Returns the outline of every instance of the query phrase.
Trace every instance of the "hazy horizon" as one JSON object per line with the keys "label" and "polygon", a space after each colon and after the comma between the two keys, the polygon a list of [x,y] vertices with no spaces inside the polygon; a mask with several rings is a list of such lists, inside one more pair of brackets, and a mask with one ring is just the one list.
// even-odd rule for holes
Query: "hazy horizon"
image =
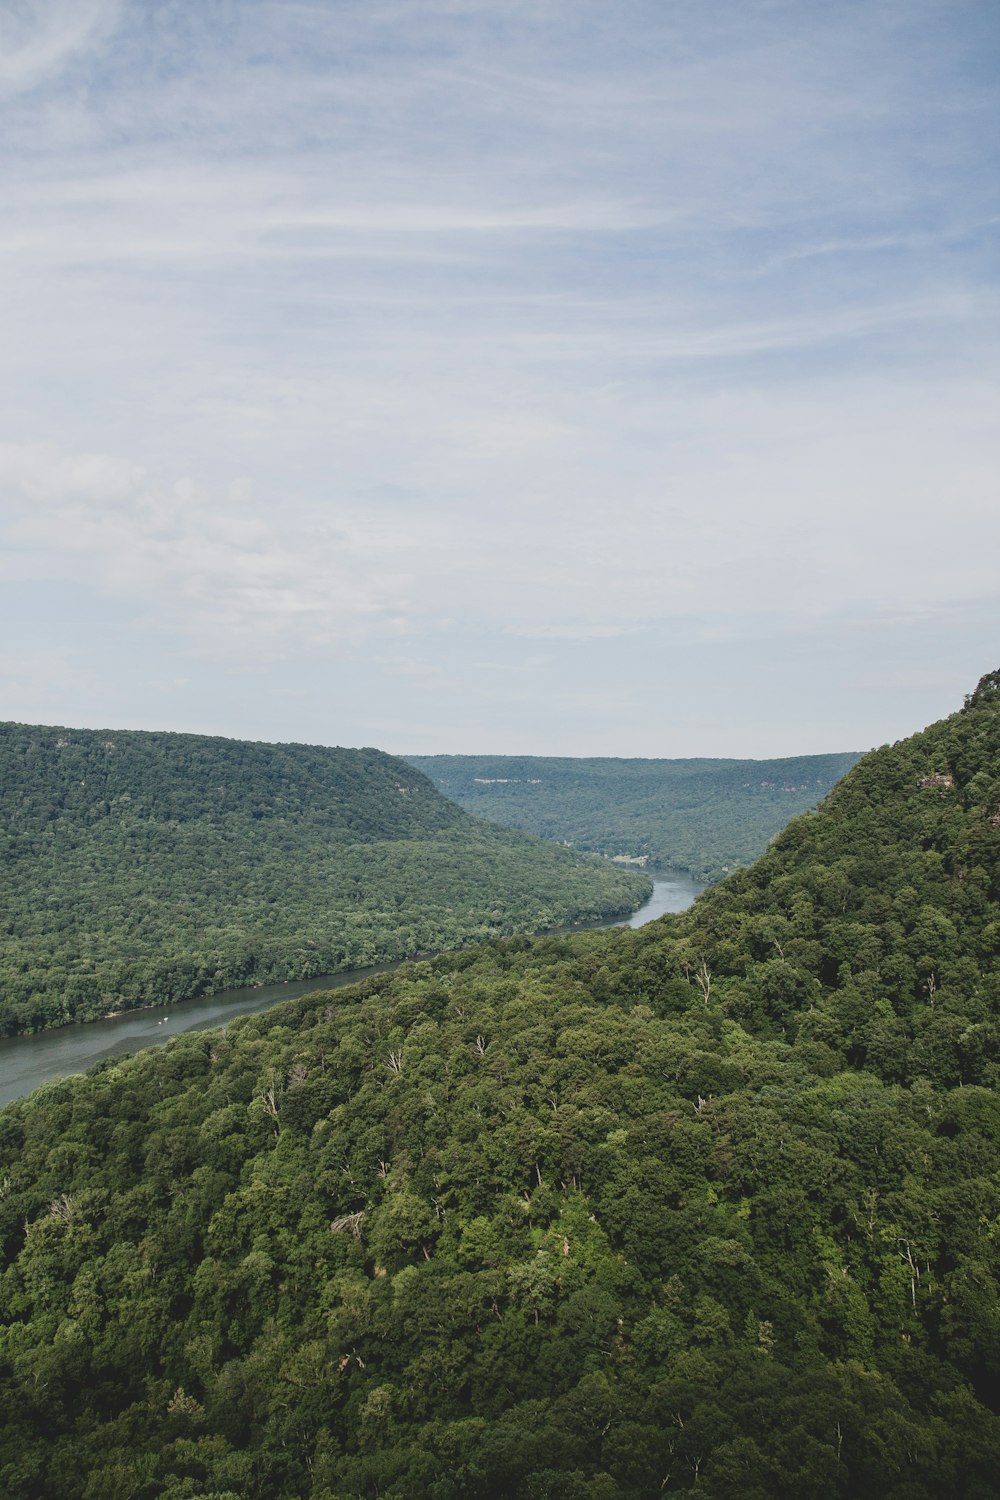
{"label": "hazy horizon", "polygon": [[723,760],[772,762],[785,759],[792,760],[810,756],[853,754],[866,753],[850,748],[840,747],[834,750],[811,752],[786,756],[638,756],[590,755],[586,753],[545,756],[529,750],[496,751],[481,749],[458,752],[421,752],[409,750],[386,750],[385,746],[336,744],[315,740],[307,741],[228,735],[194,729],[177,729],[167,725],[154,725],[143,727],[105,723],[97,724],[61,724],[19,720],[6,720],[20,727],[32,727],[55,731],[99,733],[126,733],[130,732],[186,735],[243,740],[249,743],[276,744],[301,744],[320,748],[361,750],[366,749],[382,750],[398,759],[407,760],[460,757],[471,760],[531,759],[632,760]]}

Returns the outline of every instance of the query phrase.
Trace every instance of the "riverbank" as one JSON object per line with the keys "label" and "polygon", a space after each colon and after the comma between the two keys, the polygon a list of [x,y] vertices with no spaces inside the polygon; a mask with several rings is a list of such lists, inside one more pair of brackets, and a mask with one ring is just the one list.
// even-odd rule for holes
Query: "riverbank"
{"label": "riverbank", "polygon": [[[106,1058],[128,1054],[148,1046],[162,1045],[178,1033],[219,1027],[240,1016],[265,1010],[283,1000],[319,990],[333,990],[358,983],[372,974],[391,971],[415,959],[408,959],[296,981],[224,991],[170,1005],[131,1010],[101,1020],[0,1040],[0,1105],[6,1104],[57,1078],[84,1071]],[[645,904],[628,917],[576,925],[562,930],[575,931],[625,926],[638,927],[668,912],[686,910],[702,888],[683,874],[655,877],[653,892]]]}

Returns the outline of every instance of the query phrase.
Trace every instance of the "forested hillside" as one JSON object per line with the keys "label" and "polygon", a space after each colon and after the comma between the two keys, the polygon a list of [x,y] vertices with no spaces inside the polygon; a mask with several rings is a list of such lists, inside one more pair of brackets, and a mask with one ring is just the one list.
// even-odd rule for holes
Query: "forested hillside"
{"label": "forested hillside", "polygon": [[715,882],[733,869],[750,864],[792,817],[814,806],[857,761],[855,752],[763,761],[695,759],[691,760],[480,756],[408,756],[445,795],[480,817],[604,855],[646,856],[651,864],[689,871],[699,882]]}
{"label": "forested hillside", "polygon": [[447,802],[414,767],[377,751],[260,744],[190,735],[80,730],[1,724],[0,737],[0,1034],[34,1030],[150,1003],[166,1003],[234,986],[307,977],[452,946],[494,933],[535,929],[632,910],[649,890],[649,881],[522,836],[486,826]]}
{"label": "forested hillside", "polygon": [[376,978],[330,1003],[316,995],[47,1088],[1,1112],[0,1491],[15,1498],[280,1500],[652,1500],[683,1491],[718,1500],[995,1500],[1000,1463],[1000,1020],[1000,672],[984,679],[964,710],[912,739],[866,756],[816,814],[797,819],[754,868],[705,893],[692,910],[641,929],[493,943]]}

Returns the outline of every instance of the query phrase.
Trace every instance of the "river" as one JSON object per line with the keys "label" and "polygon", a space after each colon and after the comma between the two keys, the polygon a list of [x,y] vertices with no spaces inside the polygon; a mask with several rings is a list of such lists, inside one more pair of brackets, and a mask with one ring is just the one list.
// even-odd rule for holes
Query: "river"
{"label": "river", "polygon": [[[104,1058],[135,1052],[143,1047],[162,1044],[178,1033],[218,1027],[239,1016],[266,1009],[281,1001],[318,990],[329,990],[353,984],[371,974],[396,969],[398,962],[304,980],[223,991],[211,996],[184,1001],[167,1008],[150,1008],[129,1012],[113,1018],[0,1040],[0,1105],[6,1104],[55,1078],[83,1071]],[[647,902],[627,919],[581,925],[598,928],[621,926],[639,927],[669,912],[686,910],[702,888],[683,874],[654,876],[654,890]]]}

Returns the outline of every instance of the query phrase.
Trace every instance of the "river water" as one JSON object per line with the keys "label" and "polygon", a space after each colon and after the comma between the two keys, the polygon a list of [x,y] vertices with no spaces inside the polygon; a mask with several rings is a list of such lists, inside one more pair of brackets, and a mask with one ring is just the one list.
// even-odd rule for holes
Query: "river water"
{"label": "river water", "polygon": [[[167,1008],[147,1008],[105,1020],[63,1027],[33,1035],[0,1039],[0,1106],[24,1095],[52,1079],[85,1070],[101,1059],[134,1052],[145,1046],[161,1045],[178,1033],[218,1027],[239,1016],[266,1009],[280,1001],[318,990],[330,990],[353,984],[369,975],[398,968],[398,962],[304,980],[223,991],[211,996],[184,1001]],[[589,927],[640,926],[669,912],[686,910],[702,887],[680,874],[655,876],[653,894],[641,908],[624,920],[581,925]]]}

